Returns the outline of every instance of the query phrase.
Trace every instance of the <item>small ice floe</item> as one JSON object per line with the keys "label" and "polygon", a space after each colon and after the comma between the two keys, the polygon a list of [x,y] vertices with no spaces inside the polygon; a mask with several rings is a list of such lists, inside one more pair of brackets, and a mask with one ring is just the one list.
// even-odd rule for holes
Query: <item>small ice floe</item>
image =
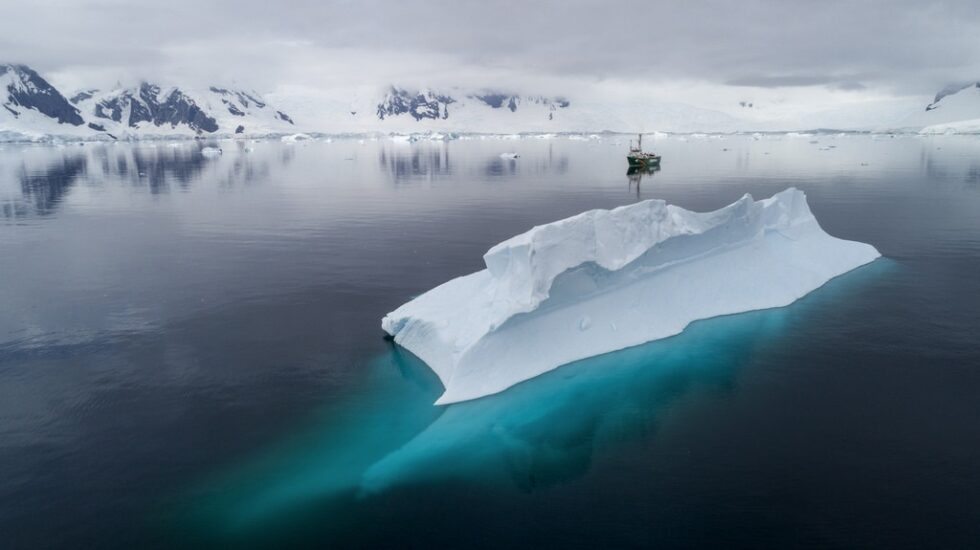
{"label": "small ice floe", "polygon": [[281,142],[286,143],[293,143],[301,141],[307,141],[313,139],[308,134],[302,133],[298,133],[296,134],[289,135],[281,137]]}
{"label": "small ice floe", "polygon": [[519,158],[519,154],[511,152],[506,152],[508,153],[503,153],[498,156],[503,159],[508,159],[513,160]]}
{"label": "small ice floe", "polygon": [[223,153],[222,149],[214,147],[205,147],[201,149],[202,155],[207,156],[217,156]]}
{"label": "small ice floe", "polygon": [[431,141],[451,141],[456,140],[460,138],[459,134],[450,132],[446,133],[435,132],[429,135],[428,138]]}
{"label": "small ice floe", "polygon": [[170,142],[169,144],[168,142],[168,147],[173,148],[177,148],[181,147],[181,144],[177,142]]}

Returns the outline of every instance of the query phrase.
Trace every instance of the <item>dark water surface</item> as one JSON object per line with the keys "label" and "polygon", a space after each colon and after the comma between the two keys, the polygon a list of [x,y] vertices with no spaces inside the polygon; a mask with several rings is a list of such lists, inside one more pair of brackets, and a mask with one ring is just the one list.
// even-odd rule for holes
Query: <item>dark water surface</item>
{"label": "dark water surface", "polygon": [[[197,143],[124,145],[4,146],[0,150],[0,544],[3,548],[204,546],[439,547],[974,547],[980,544],[980,137],[820,136],[666,138],[655,141],[665,166],[636,185],[625,174],[626,137],[419,142],[339,140],[292,144],[223,142],[220,157],[203,157]],[[790,307],[697,322],[680,336],[573,364],[492,397],[446,407],[431,406],[442,388],[423,363],[381,339],[382,315],[435,284],[482,268],[482,254],[495,243],[532,226],[591,209],[656,197],[695,210],[716,209],[748,192],[762,198],[792,185],[806,190],[813,211],[829,234],[873,244],[886,257],[831,282]]]}

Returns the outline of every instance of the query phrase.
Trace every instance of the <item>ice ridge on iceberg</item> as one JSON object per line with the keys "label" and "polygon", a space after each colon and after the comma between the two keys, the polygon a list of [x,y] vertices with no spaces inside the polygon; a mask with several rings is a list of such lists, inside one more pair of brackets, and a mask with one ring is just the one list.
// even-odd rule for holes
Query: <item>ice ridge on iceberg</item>
{"label": "ice ridge on iceberg", "polygon": [[824,232],[811,212],[802,191],[791,188],[758,202],[748,195],[714,212],[697,213],[653,199],[611,210],[593,210],[532,229],[496,245],[483,256],[487,269],[448,281],[396,309],[382,319],[382,327],[398,343],[426,362],[440,378],[446,391],[435,403],[446,404],[493,394],[570,362],[678,334],[692,321],[723,315],[788,305],[837,276],[868,263],[881,256],[872,245],[835,238]]}

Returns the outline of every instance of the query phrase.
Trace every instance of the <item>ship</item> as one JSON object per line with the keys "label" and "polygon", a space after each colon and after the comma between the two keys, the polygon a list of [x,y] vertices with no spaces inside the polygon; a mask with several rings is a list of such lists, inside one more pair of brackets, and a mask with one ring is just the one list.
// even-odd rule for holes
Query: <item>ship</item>
{"label": "ship", "polygon": [[627,156],[627,160],[630,167],[643,168],[659,166],[661,161],[661,156],[651,153],[644,152],[642,149],[642,134],[638,134],[637,146],[633,148],[633,143],[631,140],[629,152]]}

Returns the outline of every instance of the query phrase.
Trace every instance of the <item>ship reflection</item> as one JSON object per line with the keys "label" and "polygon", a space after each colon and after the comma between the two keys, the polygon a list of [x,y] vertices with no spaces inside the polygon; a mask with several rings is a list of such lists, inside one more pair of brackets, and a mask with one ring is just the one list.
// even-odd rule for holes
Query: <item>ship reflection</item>
{"label": "ship reflection", "polygon": [[657,166],[639,167],[633,166],[628,168],[627,172],[628,184],[628,189],[633,190],[635,187],[635,192],[638,199],[640,198],[640,193],[641,183],[644,177],[652,178],[661,168]]}

